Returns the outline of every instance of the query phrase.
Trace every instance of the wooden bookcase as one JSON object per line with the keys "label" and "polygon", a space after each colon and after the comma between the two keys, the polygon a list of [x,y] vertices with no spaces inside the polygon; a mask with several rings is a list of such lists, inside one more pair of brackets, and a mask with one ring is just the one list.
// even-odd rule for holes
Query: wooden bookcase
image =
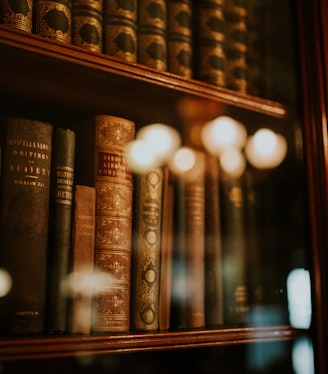
{"label": "wooden bookcase", "polygon": [[[139,64],[129,63],[108,55],[93,53],[74,46],[50,40],[39,36],[0,26],[0,93],[2,113],[18,113],[68,124],[72,119],[105,112],[115,115],[132,118],[141,125],[153,122],[166,122],[178,127],[182,126],[177,104],[186,98],[205,100],[216,113],[230,113],[251,123],[265,120],[284,127],[290,119],[290,108],[286,104],[243,94],[165,72],[160,72]],[[309,232],[312,270],[313,300],[313,325],[311,329],[316,361],[316,373],[326,373],[326,349],[328,342],[328,329],[325,322],[328,309],[327,244],[328,210],[327,139],[326,119],[327,105],[326,69],[328,33],[324,15],[328,16],[328,9],[323,0],[293,1],[293,9],[297,10],[297,32],[299,36],[300,51],[297,69],[299,78],[301,108],[298,114],[304,129],[304,140],[307,185],[309,220]],[[0,357],[4,370],[17,369],[20,362],[25,364],[46,367],[47,363],[65,363],[66,358],[90,356],[94,357],[111,355],[148,354],[168,351],[177,359],[179,353],[191,349],[190,355],[196,355],[204,349],[224,349],[232,361],[236,359],[234,348],[254,344],[282,342],[290,343],[309,332],[293,328],[287,324],[257,327],[228,327],[212,329],[150,333],[136,333],[94,336],[82,336],[0,338]]]}

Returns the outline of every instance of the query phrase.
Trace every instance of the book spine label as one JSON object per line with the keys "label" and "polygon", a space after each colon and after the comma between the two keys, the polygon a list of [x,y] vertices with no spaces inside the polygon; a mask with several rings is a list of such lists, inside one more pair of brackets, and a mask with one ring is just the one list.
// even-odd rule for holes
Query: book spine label
{"label": "book spine label", "polygon": [[95,214],[96,196],[94,187],[79,185],[75,185],[74,196],[72,234],[72,248],[70,260],[69,291],[70,298],[69,309],[68,331],[73,334],[89,334],[91,330],[92,292],[92,283],[94,268],[94,250],[95,228]]}
{"label": "book spine label", "polygon": [[47,330],[51,333],[63,333],[67,331],[67,293],[66,284],[69,268],[69,259],[71,247],[71,225],[74,175],[75,147],[75,134],[72,130],[60,128],[54,129],[53,144],[52,168],[51,189],[51,197],[49,235],[48,264],[47,318]]}
{"label": "book spine label", "polygon": [[33,19],[33,0],[21,0],[13,2],[9,0],[4,0],[1,2],[0,15],[0,23],[31,33],[32,33]]}
{"label": "book spine label", "polygon": [[67,43],[71,43],[72,14],[72,5],[70,0],[38,0],[36,4],[36,33],[45,37]]}
{"label": "book spine label", "polygon": [[139,208],[136,215],[137,222],[136,227],[136,242],[133,251],[133,272],[134,276],[133,287],[133,296],[132,305],[133,309],[132,328],[136,330],[157,331],[159,324],[159,287],[160,265],[160,258],[162,199],[163,173],[162,168],[157,168],[145,174],[140,174],[138,177],[139,184],[138,189],[137,203]]}
{"label": "book spine label", "polygon": [[9,293],[4,297],[0,298],[0,308],[1,330],[7,335],[17,335],[40,334],[44,333],[45,311],[47,250],[51,162],[52,142],[52,126],[47,123],[31,119],[16,117],[7,117],[5,124],[4,158],[2,174],[1,221],[1,266],[9,272],[12,278],[12,287]]}
{"label": "book spine label", "polygon": [[74,0],[72,4],[72,43],[83,48],[96,52],[102,52],[103,48],[103,0]]}
{"label": "book spine label", "polygon": [[92,326],[93,332],[125,332],[130,330],[130,303],[132,230],[132,174],[127,165],[124,155],[124,146],[133,140],[135,130],[134,123],[124,118],[106,115],[97,115],[95,119],[96,131],[95,179],[96,193],[96,221],[95,244],[95,265],[96,275],[99,279],[94,296],[94,308]]}

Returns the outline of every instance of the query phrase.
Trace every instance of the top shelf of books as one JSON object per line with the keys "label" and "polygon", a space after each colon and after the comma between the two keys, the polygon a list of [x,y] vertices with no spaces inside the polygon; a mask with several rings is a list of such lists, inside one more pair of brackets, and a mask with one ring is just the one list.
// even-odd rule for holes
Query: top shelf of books
{"label": "top shelf of books", "polygon": [[118,58],[101,53],[89,51],[73,45],[67,44],[1,25],[0,30],[0,94],[4,99],[12,97],[31,102],[38,100],[41,105],[50,103],[61,108],[69,107],[71,111],[83,111],[100,112],[111,108],[110,102],[116,103],[113,107],[117,108],[119,103],[125,106],[125,110],[129,110],[135,113],[135,108],[141,111],[140,104],[146,111],[148,107],[159,107],[172,108],[179,99],[186,96],[208,100],[223,106],[230,106],[247,110],[278,118],[285,118],[287,114],[286,108],[283,104],[245,94],[192,79],[182,77],[168,72],[164,72],[139,64],[122,60]]}

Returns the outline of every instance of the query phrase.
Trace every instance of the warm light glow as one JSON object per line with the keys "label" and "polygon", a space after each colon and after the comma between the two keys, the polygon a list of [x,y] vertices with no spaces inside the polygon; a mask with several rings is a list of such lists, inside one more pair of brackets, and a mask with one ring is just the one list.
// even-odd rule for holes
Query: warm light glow
{"label": "warm light glow", "polygon": [[175,171],[180,172],[185,172],[190,170],[194,167],[196,160],[195,154],[193,150],[189,148],[185,147],[183,147],[178,150],[174,155],[172,159],[173,166]]}
{"label": "warm light glow", "polygon": [[128,144],[125,148],[125,155],[126,161],[132,171],[136,173],[141,173],[146,172],[158,166],[159,161],[154,152],[152,148],[148,143],[140,139],[136,139]]}
{"label": "warm light glow", "polygon": [[0,297],[3,297],[8,294],[12,286],[12,279],[9,273],[4,269],[0,268]]}
{"label": "warm light glow", "polygon": [[178,132],[173,128],[169,126],[159,123],[155,123],[143,127],[137,132],[136,137],[137,139],[141,139],[145,141],[150,149],[160,162],[166,162],[170,158],[173,153],[180,145],[180,136]]}
{"label": "warm light glow", "polygon": [[219,160],[222,170],[230,177],[238,178],[239,177],[243,174],[246,168],[246,162],[245,158],[240,150],[236,148],[229,148],[225,150],[224,150],[221,155]]}
{"label": "warm light glow", "polygon": [[220,155],[225,149],[233,147],[236,148],[243,148],[246,142],[247,136],[247,132],[245,126],[241,123],[227,116],[221,116],[209,122],[204,125],[201,136],[202,136],[202,141],[205,147],[209,152],[213,154]]}
{"label": "warm light glow", "polygon": [[259,169],[275,168],[283,161],[286,155],[287,151],[287,143],[285,138],[269,129],[262,128],[258,130],[255,134],[248,139],[245,150],[248,161],[255,167]]}

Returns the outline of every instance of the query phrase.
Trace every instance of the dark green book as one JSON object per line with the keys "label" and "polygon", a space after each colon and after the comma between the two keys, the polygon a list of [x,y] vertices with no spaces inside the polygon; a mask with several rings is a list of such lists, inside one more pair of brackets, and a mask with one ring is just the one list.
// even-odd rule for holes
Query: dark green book
{"label": "dark green book", "polygon": [[66,332],[67,326],[67,309],[68,305],[67,286],[67,279],[69,271],[69,266],[71,246],[71,226],[74,176],[75,142],[75,133],[68,129],[56,128],[54,132],[52,166],[51,197],[49,239],[48,268],[47,316],[47,331],[51,333],[62,333]]}
{"label": "dark green book", "polygon": [[49,201],[53,125],[42,121],[26,118],[10,116],[6,118],[3,124],[5,129],[1,178],[1,228],[0,267],[8,271],[12,280],[12,287],[6,295],[0,298],[0,329],[2,334],[10,335],[44,334],[46,285],[46,270],[48,235]]}

